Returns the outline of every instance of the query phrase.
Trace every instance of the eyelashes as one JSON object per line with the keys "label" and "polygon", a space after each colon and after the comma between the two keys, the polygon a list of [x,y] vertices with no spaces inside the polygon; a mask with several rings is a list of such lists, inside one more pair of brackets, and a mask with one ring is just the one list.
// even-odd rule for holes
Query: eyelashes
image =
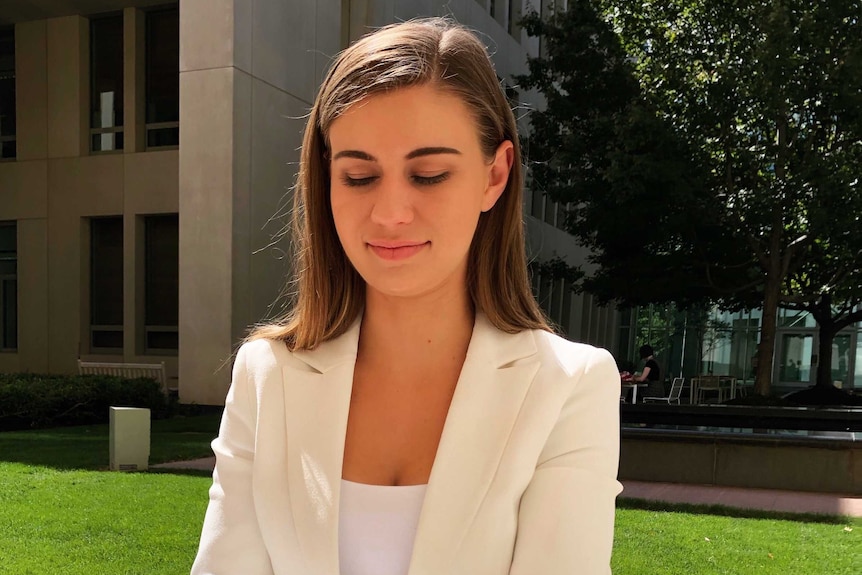
{"label": "eyelashes", "polygon": [[369,185],[376,179],[375,177],[357,178],[353,178],[346,176],[342,176],[341,181],[348,187],[361,187]]}
{"label": "eyelashes", "polygon": [[[411,181],[420,186],[432,186],[446,181],[450,176],[449,172],[443,172],[433,176],[411,176]],[[348,187],[361,187],[370,185],[379,179],[377,176],[373,176],[361,178],[354,178],[344,175],[341,179],[344,185]]]}

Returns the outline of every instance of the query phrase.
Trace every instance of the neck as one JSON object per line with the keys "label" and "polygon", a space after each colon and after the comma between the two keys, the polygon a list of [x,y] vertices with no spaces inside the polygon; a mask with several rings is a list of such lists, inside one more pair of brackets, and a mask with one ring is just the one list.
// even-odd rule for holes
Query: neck
{"label": "neck", "polygon": [[376,359],[390,363],[415,365],[432,365],[439,360],[461,358],[465,355],[472,333],[475,318],[466,290],[458,297],[450,293],[414,299],[392,297],[368,290],[362,322],[358,353],[359,357],[372,362]]}

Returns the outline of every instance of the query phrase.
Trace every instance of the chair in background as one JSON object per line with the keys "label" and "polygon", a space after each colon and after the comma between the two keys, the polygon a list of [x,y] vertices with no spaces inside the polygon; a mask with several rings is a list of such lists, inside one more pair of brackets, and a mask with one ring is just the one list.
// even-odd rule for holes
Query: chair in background
{"label": "chair in background", "polygon": [[645,403],[648,402],[657,401],[666,402],[669,406],[671,403],[680,404],[680,397],[684,382],[684,377],[675,377],[672,381],[670,390],[667,396],[662,397],[654,396],[645,396],[642,401]]}
{"label": "chair in background", "polygon": [[722,403],[724,397],[724,393],[727,388],[721,385],[721,377],[713,375],[701,375],[699,378],[699,382],[697,388],[697,400],[696,398],[697,404],[704,403],[706,394],[715,393],[717,397],[718,403]]}

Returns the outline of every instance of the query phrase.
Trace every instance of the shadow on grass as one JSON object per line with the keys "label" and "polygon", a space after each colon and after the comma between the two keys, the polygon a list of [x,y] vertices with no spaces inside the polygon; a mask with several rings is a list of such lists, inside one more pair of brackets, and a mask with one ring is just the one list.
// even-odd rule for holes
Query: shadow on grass
{"label": "shadow on grass", "polygon": [[[0,432],[0,462],[6,462],[45,467],[61,470],[107,470],[109,463],[109,432],[107,424],[38,430]],[[199,458],[211,456],[210,442],[217,434],[219,417],[216,413],[193,417],[181,417],[168,420],[156,420],[151,423],[151,439],[150,464]]]}
{"label": "shadow on grass", "polygon": [[862,519],[835,514],[795,513],[730,507],[722,505],[708,504],[670,503],[659,501],[619,497],[617,501],[617,508],[661,512],[722,516],[735,518],[754,519],[781,520],[808,523],[842,524],[853,523],[862,525]]}
{"label": "shadow on grass", "polygon": [[212,472],[207,470],[193,469],[160,468],[150,468],[146,473],[152,474],[179,475],[183,476],[204,477],[208,478],[212,477]]}

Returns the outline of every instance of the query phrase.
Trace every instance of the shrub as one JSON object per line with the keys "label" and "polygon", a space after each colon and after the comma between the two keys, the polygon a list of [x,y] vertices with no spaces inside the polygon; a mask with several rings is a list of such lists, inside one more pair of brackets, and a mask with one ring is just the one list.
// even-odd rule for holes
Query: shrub
{"label": "shrub", "polygon": [[153,419],[168,417],[174,405],[162,392],[157,382],[149,378],[127,379],[113,376],[91,375],[80,376],[24,374],[0,374],[0,431],[7,430],[104,423],[109,420],[109,406],[150,408]]}

